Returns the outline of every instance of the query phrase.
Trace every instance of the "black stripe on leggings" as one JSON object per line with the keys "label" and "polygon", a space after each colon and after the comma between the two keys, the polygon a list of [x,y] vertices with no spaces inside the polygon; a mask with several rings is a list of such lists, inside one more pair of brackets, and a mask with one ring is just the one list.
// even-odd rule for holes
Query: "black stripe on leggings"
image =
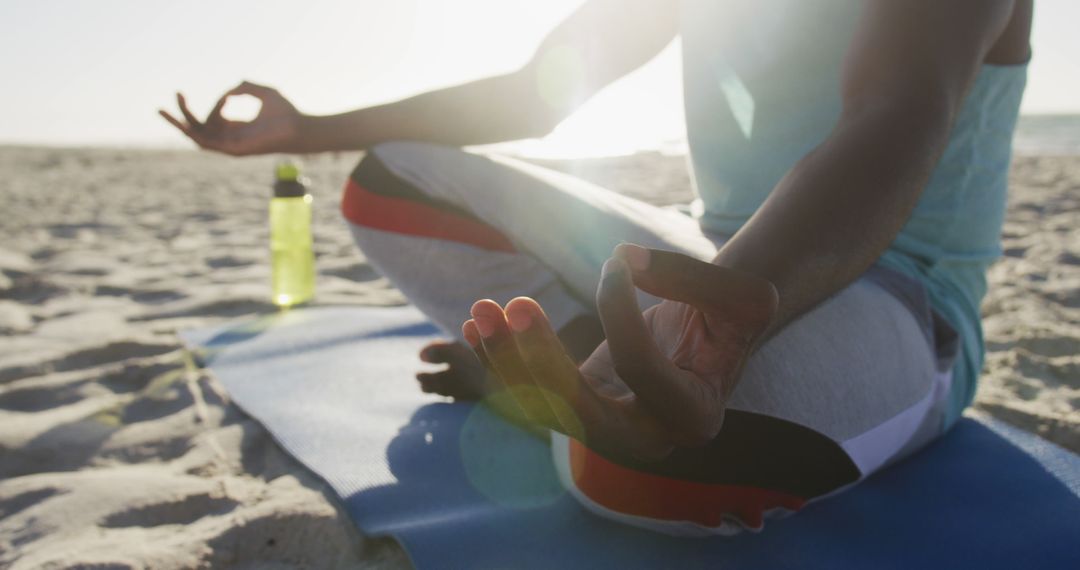
{"label": "black stripe on leggings", "polygon": [[359,185],[370,192],[381,195],[426,204],[468,219],[479,221],[473,214],[460,207],[445,201],[433,198],[409,182],[395,174],[372,152],[368,152],[351,173],[350,178]]}
{"label": "black stripe on leggings", "polygon": [[776,490],[808,499],[822,495],[858,480],[861,472],[839,444],[822,434],[795,423],[752,412],[728,410],[720,433],[711,443],[699,448],[680,448],[659,462],[648,462],[607,457],[611,461],[632,469],[660,476],[702,483],[747,486]]}

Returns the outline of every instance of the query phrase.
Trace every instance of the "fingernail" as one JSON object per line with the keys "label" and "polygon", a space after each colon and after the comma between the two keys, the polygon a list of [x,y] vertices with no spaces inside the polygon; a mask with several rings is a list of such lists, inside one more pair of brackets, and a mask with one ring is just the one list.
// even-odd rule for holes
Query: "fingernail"
{"label": "fingernail", "polygon": [[521,310],[510,312],[507,315],[510,328],[516,332],[523,332],[529,329],[532,323],[532,318],[527,311]]}
{"label": "fingernail", "polygon": [[614,251],[614,257],[624,260],[630,268],[635,271],[643,271],[647,270],[650,264],[650,254],[649,250],[638,245],[623,242],[619,244]]}
{"label": "fingernail", "polygon": [[605,262],[602,268],[601,277],[601,281],[605,280],[610,276],[614,276],[625,272],[627,268],[627,264],[621,259],[615,257],[611,257]]}
{"label": "fingernail", "polygon": [[481,317],[474,317],[474,321],[479,332],[482,338],[489,338],[494,334],[495,330],[494,324],[489,319]]}
{"label": "fingernail", "polygon": [[425,349],[420,352],[419,357],[421,361],[426,362],[430,362],[430,353],[428,349]]}
{"label": "fingernail", "polygon": [[480,343],[477,326],[475,324],[475,320],[471,319],[462,324],[462,336],[470,346],[474,349],[478,348]]}

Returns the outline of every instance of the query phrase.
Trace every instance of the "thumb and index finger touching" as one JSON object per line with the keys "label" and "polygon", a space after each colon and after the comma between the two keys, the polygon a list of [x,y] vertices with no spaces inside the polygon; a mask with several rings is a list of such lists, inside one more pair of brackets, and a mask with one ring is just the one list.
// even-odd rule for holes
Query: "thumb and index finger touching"
{"label": "thumb and index finger touching", "polygon": [[686,372],[678,368],[659,348],[637,302],[633,268],[639,260],[632,258],[629,264],[624,257],[617,255],[608,260],[604,266],[600,284],[597,291],[597,306],[616,374],[636,394],[637,398],[662,424],[675,431],[681,431],[689,412],[687,404],[694,394],[696,388],[690,385]]}
{"label": "thumb and index finger touching", "polygon": [[248,95],[256,98],[265,103],[268,98],[280,96],[274,88],[248,81],[244,81],[221,95],[204,121],[200,121],[191,111],[183,94],[178,92],[176,96],[178,106],[182,120],[161,108],[157,111],[160,116],[195,142],[202,148],[234,154],[238,154],[229,141],[213,134],[214,129],[226,120],[222,114],[229,97],[240,95]]}
{"label": "thumb and index finger touching", "polygon": [[[713,318],[741,320],[745,305],[765,305],[764,313],[771,315],[775,309],[776,292],[771,283],[755,276],[704,262],[686,255],[623,243],[616,247],[612,257],[605,265],[597,295],[597,305],[617,374],[660,419],[672,426],[686,421],[687,403],[702,398],[702,382],[676,366],[659,348],[637,302],[636,288],[656,296],[687,304]],[[747,314],[761,312],[761,308],[745,309]]]}
{"label": "thumb and index finger touching", "polygon": [[272,87],[256,84],[245,80],[235,87],[227,91],[221,95],[208,115],[205,123],[220,121],[224,119],[222,112],[229,98],[233,96],[244,95],[248,95],[260,100],[260,102],[264,102],[266,98],[273,96],[277,96],[278,92]]}
{"label": "thumb and index finger touching", "polygon": [[755,314],[763,310],[768,313],[778,301],[776,289],[770,282],[755,275],[703,261],[684,254],[656,249],[649,249],[633,244],[621,243],[615,249],[612,257],[624,260],[632,270],[634,285],[653,296],[688,304],[705,313],[723,313],[734,319],[740,318],[744,308],[754,307]]}
{"label": "thumb and index finger touching", "polygon": [[254,83],[246,80],[226,93],[223,97],[227,97],[233,95],[249,95],[261,100],[271,97],[279,95],[278,91],[271,87]]}
{"label": "thumb and index finger touching", "polygon": [[761,321],[763,314],[766,320],[775,312],[778,296],[776,289],[770,282],[755,275],[706,262],[681,253],[645,248],[634,244],[622,243],[615,248],[612,256],[605,265],[597,300],[602,315],[606,312],[616,321],[629,327],[619,327],[615,332],[644,330],[644,321],[621,315],[632,309],[637,312],[635,288],[660,298],[680,302],[695,308],[708,316],[734,321]]}
{"label": "thumb and index finger touching", "polygon": [[249,81],[244,81],[221,95],[208,115],[206,121],[199,121],[189,109],[184,95],[178,92],[176,96],[179,109],[187,124],[182,122],[163,109],[159,109],[159,114],[169,122],[190,136],[194,132],[207,123],[221,119],[223,110],[229,98],[238,95],[248,95],[263,101],[269,97],[278,96],[277,90],[271,87],[254,83]]}

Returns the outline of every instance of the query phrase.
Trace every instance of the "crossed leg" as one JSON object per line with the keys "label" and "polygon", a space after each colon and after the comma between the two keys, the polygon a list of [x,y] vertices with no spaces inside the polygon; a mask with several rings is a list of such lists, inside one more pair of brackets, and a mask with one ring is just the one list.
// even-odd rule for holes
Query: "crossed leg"
{"label": "crossed leg", "polygon": [[[625,197],[563,174],[510,159],[476,155],[445,147],[415,143],[396,142],[376,146],[352,173],[341,205],[357,243],[371,263],[454,340],[430,345],[420,355],[424,361],[449,364],[447,371],[419,376],[423,390],[464,399],[478,399],[489,388],[470,349],[463,345],[459,325],[470,317],[469,308],[477,299],[490,298],[502,304],[517,296],[531,296],[543,305],[571,356],[582,361],[604,339],[593,301],[601,266],[621,239],[709,259],[716,249],[691,218]],[[644,308],[658,300],[642,293],[639,300]]]}
{"label": "crossed leg", "polygon": [[[587,508],[606,517],[664,532],[723,534],[762,527],[766,514],[796,511],[808,502],[845,488],[939,435],[950,377],[946,367],[940,365],[919,315],[871,278],[863,278],[804,316],[766,343],[751,359],[733,396],[721,435],[704,448],[679,450],[663,461],[651,463],[618,462],[565,437],[553,437],[553,452],[565,486]],[[621,240],[710,260],[717,247],[690,218],[615,194],[575,178],[509,159],[483,156],[434,145],[398,142],[376,146],[353,172],[341,204],[356,241],[370,262],[455,341],[427,346],[423,359],[451,364],[448,372],[419,377],[424,390],[465,398],[477,398],[493,389],[460,335],[474,300],[488,298],[503,306],[516,296],[529,296],[542,305],[556,331],[579,360],[600,341],[593,300],[603,263]],[[639,304],[643,309],[659,301],[639,291]],[[894,286],[920,287],[893,276]]]}

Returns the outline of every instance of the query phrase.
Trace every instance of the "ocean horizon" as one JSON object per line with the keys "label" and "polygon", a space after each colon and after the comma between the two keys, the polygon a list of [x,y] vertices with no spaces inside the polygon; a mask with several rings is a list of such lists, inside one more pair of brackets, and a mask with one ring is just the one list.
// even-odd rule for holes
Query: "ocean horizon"
{"label": "ocean horizon", "polygon": [[[1022,156],[1045,155],[1065,156],[1080,155],[1080,114],[1034,114],[1020,116],[1013,141],[1014,154]],[[670,139],[632,149],[624,147],[606,149],[600,144],[596,151],[587,154],[563,153],[557,148],[549,148],[543,140],[516,141],[488,146],[498,151],[532,158],[557,159],[582,159],[624,156],[642,152],[658,152],[669,155],[687,154],[686,139]],[[166,140],[60,141],[30,141],[8,140],[0,141],[0,147],[83,148],[169,150],[194,149],[193,145],[183,139],[170,139]]]}
{"label": "ocean horizon", "polygon": [[1013,145],[1015,154],[1024,155],[1075,155],[1080,154],[1080,114],[1064,114],[1062,115],[1022,115],[1016,128]]}

